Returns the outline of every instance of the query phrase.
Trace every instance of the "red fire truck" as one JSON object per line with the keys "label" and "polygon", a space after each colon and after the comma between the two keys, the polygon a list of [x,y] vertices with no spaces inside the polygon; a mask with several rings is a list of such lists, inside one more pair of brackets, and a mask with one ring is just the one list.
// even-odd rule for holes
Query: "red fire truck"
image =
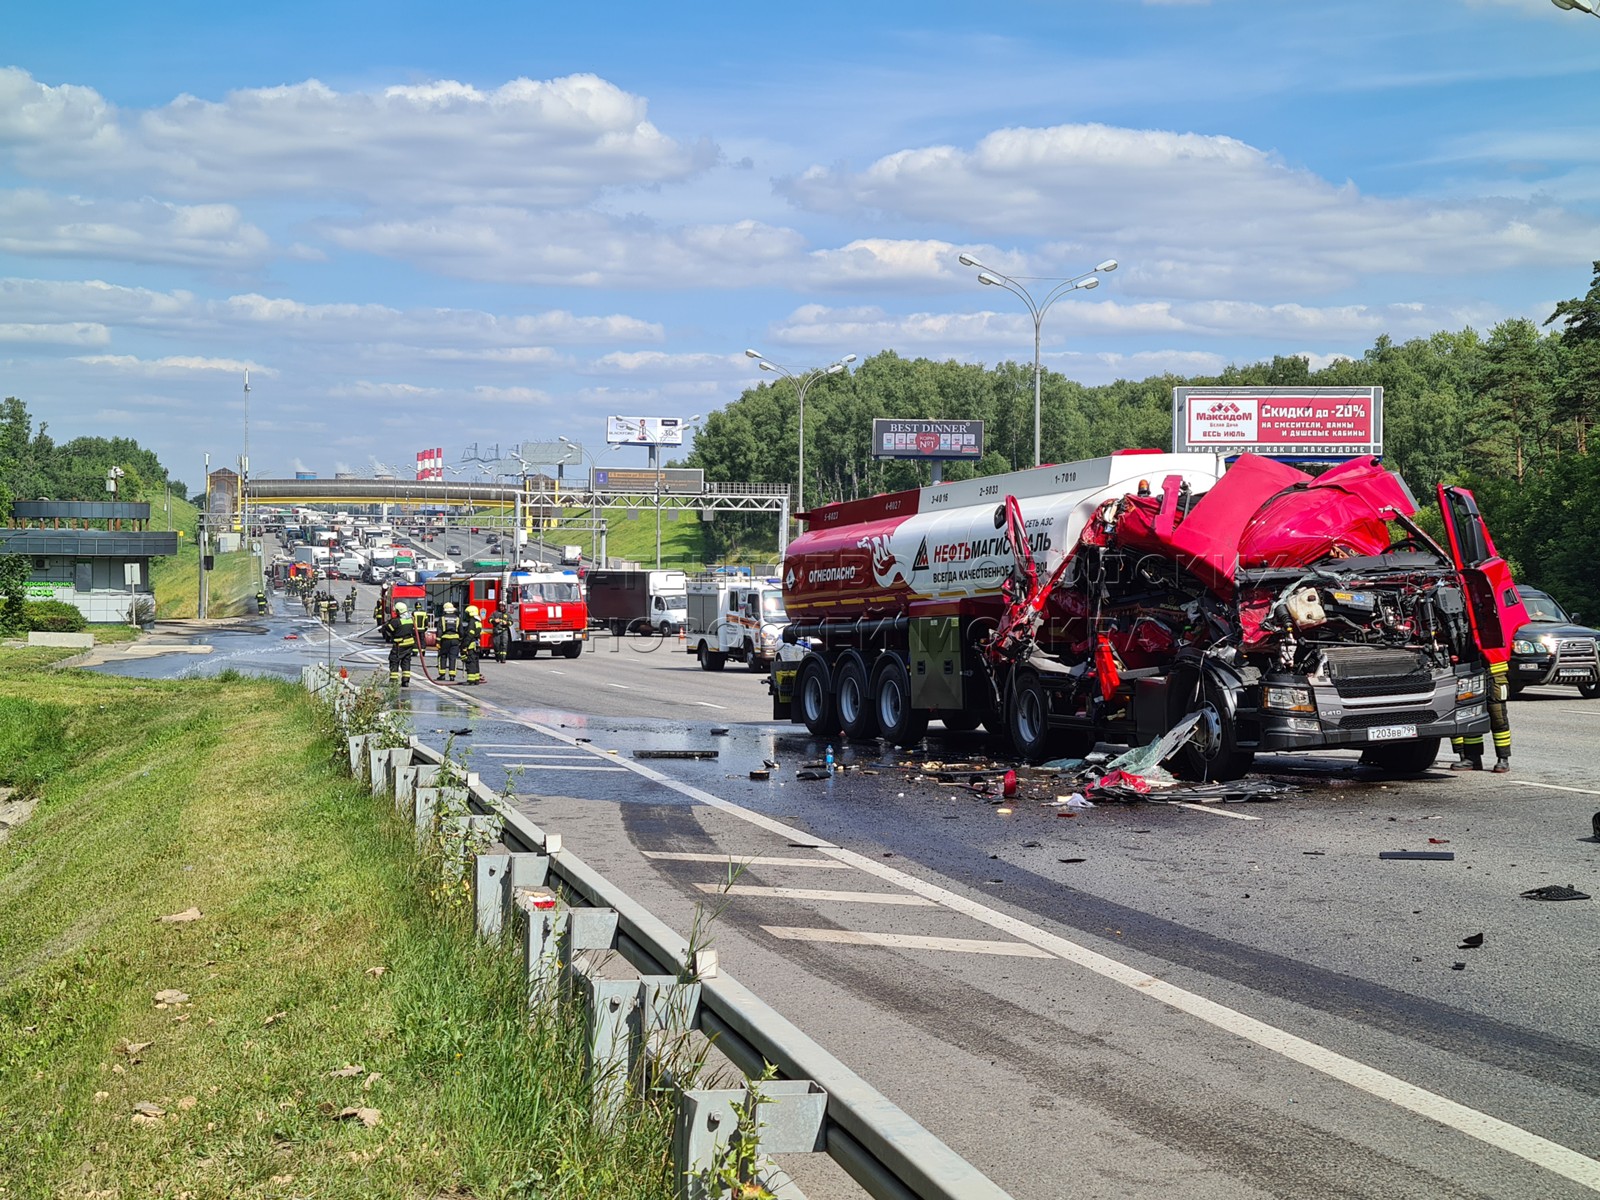
{"label": "red fire truck", "polygon": [[512,613],[510,654],[517,657],[534,657],[541,648],[571,659],[581,655],[587,635],[588,614],[576,572],[496,571],[470,571],[431,577],[425,584],[428,608],[436,613],[447,600],[463,613],[468,605],[476,607],[484,630],[480,645],[487,651],[490,647],[490,620],[503,605]]}

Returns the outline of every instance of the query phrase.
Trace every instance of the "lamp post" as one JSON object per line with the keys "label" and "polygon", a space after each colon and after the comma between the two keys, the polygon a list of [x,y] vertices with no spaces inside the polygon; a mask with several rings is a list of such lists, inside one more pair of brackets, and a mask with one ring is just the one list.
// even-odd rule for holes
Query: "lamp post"
{"label": "lamp post", "polygon": [[761,370],[772,372],[790,380],[797,392],[797,473],[796,518],[804,509],[804,402],[806,393],[813,382],[824,375],[833,375],[846,371],[849,363],[856,361],[857,355],[850,353],[830,364],[798,374],[766,358],[755,349],[745,349],[745,355],[749,358],[755,360]]}
{"label": "lamp post", "polygon": [[1580,11],[1600,18],[1600,5],[1594,0],[1552,0],[1556,7],[1569,11],[1574,10]]}
{"label": "lamp post", "polygon": [[1044,280],[1052,285],[1041,301],[1037,301],[1023,284],[1016,279],[985,266],[969,254],[963,253],[957,257],[961,265],[979,269],[978,281],[984,285],[1001,287],[1022,299],[1032,316],[1034,333],[1034,467],[1041,465],[1041,327],[1044,316],[1055,301],[1070,292],[1078,290],[1091,290],[1099,285],[1099,275],[1117,270],[1119,263],[1114,259],[1107,259],[1089,271],[1063,280]]}

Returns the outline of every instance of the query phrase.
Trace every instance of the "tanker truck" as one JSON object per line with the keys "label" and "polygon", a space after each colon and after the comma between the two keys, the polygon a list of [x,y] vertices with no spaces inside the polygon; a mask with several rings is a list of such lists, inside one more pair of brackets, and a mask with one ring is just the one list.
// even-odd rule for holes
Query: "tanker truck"
{"label": "tanker truck", "polygon": [[[1488,728],[1486,667],[1474,632],[1513,620],[1495,606],[1517,599],[1502,563],[1458,562],[1410,519],[1417,507],[1403,480],[1368,457],[1343,463],[1316,477],[1268,458],[1125,451],[1110,456],[827,505],[803,516],[807,529],[790,543],[781,572],[790,624],[770,682],[774,717],[805,724],[814,736],[916,743],[934,719],[953,731],[985,726],[1025,760],[1085,751],[1095,740],[1142,745],[1187,722],[1192,726],[1171,765],[1184,777],[1223,780],[1243,775],[1258,752],[1359,749],[1363,763],[1403,774],[1427,769],[1447,736],[1483,733]],[[1475,506],[1446,504],[1445,519],[1480,521]],[[1488,534],[1462,531],[1462,545],[1484,545]]]}

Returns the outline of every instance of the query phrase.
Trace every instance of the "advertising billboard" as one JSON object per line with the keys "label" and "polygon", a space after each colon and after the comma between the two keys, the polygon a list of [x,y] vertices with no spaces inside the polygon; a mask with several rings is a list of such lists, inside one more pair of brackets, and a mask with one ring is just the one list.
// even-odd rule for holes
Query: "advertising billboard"
{"label": "advertising billboard", "polygon": [[922,459],[926,460],[979,459],[984,455],[984,422],[976,420],[907,420],[878,418],[873,420],[872,453],[875,458]]}
{"label": "advertising billboard", "polygon": [[700,469],[668,468],[658,471],[647,468],[637,469],[591,468],[591,488],[597,491],[655,493],[658,489],[663,494],[700,494],[704,492],[704,471]]}
{"label": "advertising billboard", "polygon": [[1382,453],[1382,387],[1175,387],[1173,451],[1209,451],[1226,455],[1248,453],[1291,458],[1327,460]]}
{"label": "advertising billboard", "polygon": [[610,444],[624,444],[670,446],[682,446],[684,439],[685,422],[680,417],[609,416],[607,420],[606,440]]}

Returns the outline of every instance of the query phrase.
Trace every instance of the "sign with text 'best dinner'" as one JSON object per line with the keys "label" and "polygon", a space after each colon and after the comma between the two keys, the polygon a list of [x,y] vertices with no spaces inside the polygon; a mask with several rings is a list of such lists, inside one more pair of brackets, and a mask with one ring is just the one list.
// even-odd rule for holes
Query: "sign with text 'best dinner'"
{"label": "sign with text 'best dinner'", "polygon": [[1228,455],[1251,453],[1282,457],[1327,460],[1382,453],[1382,388],[1178,387],[1174,389],[1174,451],[1209,451]]}

